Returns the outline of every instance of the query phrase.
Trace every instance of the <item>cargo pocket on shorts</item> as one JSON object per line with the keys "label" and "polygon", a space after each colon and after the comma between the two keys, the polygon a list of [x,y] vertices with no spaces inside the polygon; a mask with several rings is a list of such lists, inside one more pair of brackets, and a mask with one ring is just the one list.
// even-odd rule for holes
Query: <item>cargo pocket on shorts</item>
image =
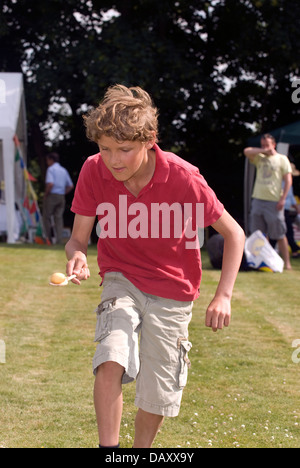
{"label": "cargo pocket on shorts", "polygon": [[99,305],[95,311],[97,315],[97,321],[95,335],[95,342],[101,342],[105,338],[111,333],[112,323],[112,318],[111,313],[116,302],[117,297],[113,297],[115,298],[108,299],[99,304]]}
{"label": "cargo pocket on shorts", "polygon": [[177,344],[177,348],[180,350],[179,361],[178,387],[182,389],[186,386],[187,382],[188,373],[188,369],[191,367],[191,363],[188,357],[188,353],[191,349],[192,347],[192,343],[190,342],[185,338],[178,338]]}

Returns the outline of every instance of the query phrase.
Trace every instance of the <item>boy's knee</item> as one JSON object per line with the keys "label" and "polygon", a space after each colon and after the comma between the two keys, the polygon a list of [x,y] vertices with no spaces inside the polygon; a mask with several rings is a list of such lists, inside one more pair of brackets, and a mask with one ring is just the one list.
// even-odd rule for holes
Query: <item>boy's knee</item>
{"label": "boy's knee", "polygon": [[116,362],[111,361],[107,361],[98,366],[98,367],[96,371],[96,378],[98,379],[102,379],[102,378],[107,382],[111,381],[115,381],[116,377],[118,379],[122,379],[122,378],[125,368]]}

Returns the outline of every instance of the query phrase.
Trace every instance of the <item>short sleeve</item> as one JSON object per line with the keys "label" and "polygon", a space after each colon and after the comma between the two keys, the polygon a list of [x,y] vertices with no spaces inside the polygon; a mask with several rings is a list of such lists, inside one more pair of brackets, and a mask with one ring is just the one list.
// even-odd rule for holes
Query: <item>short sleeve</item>
{"label": "short sleeve", "polygon": [[187,192],[186,197],[186,202],[190,202],[194,204],[202,204],[203,210],[204,220],[203,218],[204,226],[202,227],[207,227],[213,224],[219,220],[222,215],[224,211],[224,206],[218,199],[215,193],[207,183],[203,176],[198,172],[195,171],[191,177],[190,186]]}
{"label": "short sleeve", "polygon": [[289,160],[288,157],[284,156],[283,157],[282,170],[282,174],[285,175],[289,173],[292,173],[292,168]]}
{"label": "short sleeve", "polygon": [[69,173],[68,172],[67,170],[66,172],[66,185],[70,187],[73,186],[73,183]]}
{"label": "short sleeve", "polygon": [[91,175],[90,161],[88,159],[84,164],[81,170],[76,187],[71,209],[71,211],[75,213],[83,216],[87,216],[91,217],[96,216],[97,202],[94,195],[93,186]]}
{"label": "short sleeve", "polygon": [[46,175],[46,180],[45,180],[48,185],[48,183],[50,184],[54,184],[54,180],[53,171],[52,172],[51,168],[50,166],[47,170]]}
{"label": "short sleeve", "polygon": [[262,153],[260,153],[256,155],[252,160],[250,158],[249,161],[250,163],[257,167],[258,164],[264,156]]}

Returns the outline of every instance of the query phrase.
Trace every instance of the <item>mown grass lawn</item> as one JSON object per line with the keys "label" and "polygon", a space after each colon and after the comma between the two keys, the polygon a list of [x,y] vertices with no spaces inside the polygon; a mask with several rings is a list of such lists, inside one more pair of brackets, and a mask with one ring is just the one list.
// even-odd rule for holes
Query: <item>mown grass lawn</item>
{"label": "mown grass lawn", "polygon": [[[292,361],[292,342],[300,338],[299,289],[300,279],[300,260],[293,261],[294,270],[279,275],[251,272],[239,274],[234,295],[232,324],[229,328],[215,334],[204,327],[205,311],[214,293],[220,273],[212,269],[204,252],[203,257],[204,270],[201,297],[195,304],[190,336],[193,346],[190,356],[192,366],[183,399],[181,414],[178,418],[166,420],[155,442],[155,447],[252,448],[260,447],[283,448],[300,447],[299,364]],[[0,364],[0,447],[97,447],[98,442],[92,395],[93,381],[91,362],[95,347],[93,340],[95,321],[94,309],[100,301],[99,277],[96,261],[96,248],[92,246],[89,252],[89,263],[93,276],[79,288],[72,284],[64,288],[54,288],[47,285],[50,273],[65,269],[65,256],[63,248],[36,246],[8,246],[0,244],[1,284],[0,339],[6,343],[6,364]],[[134,383],[124,387],[124,410],[121,431],[121,447],[131,447],[134,434],[134,418],[136,409],[133,403],[135,391]]]}

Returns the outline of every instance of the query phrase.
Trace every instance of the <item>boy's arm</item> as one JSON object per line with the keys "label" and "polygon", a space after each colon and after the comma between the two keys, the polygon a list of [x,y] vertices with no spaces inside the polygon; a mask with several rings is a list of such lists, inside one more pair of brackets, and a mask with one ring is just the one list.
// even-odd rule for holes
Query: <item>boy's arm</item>
{"label": "boy's arm", "polygon": [[73,279],[72,282],[79,285],[81,280],[85,280],[90,277],[90,274],[87,263],[87,252],[89,239],[95,222],[95,217],[89,217],[76,214],[71,237],[65,248],[66,254],[68,261],[66,269],[66,272],[68,276],[76,274],[77,278]]}
{"label": "boy's arm", "polygon": [[222,271],[220,281],[214,298],[207,310],[206,317],[206,326],[212,328],[215,332],[225,326],[229,326],[231,315],[231,300],[235,282],[240,266],[244,250],[245,236],[244,231],[229,214],[226,209],[221,217],[212,227],[224,237],[224,247]]}

